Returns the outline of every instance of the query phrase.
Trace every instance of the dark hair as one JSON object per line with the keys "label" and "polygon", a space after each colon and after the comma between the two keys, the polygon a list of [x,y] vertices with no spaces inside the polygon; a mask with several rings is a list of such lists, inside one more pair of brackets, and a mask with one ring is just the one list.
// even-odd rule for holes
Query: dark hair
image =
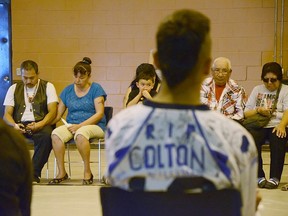
{"label": "dark hair", "polygon": [[[156,77],[154,83],[154,79],[153,79],[154,85],[153,90],[156,90],[158,85],[161,81],[156,72],[155,67],[151,64],[147,63],[143,63],[139,65],[136,70],[136,74],[134,79],[130,84],[132,90],[137,89],[136,82],[140,81],[138,80],[141,79],[149,80],[145,78],[139,78],[139,74],[142,72],[149,74],[153,74],[153,78]],[[146,76],[151,76],[149,75],[148,75]],[[141,76],[143,76],[142,74]]]}
{"label": "dark hair", "polygon": [[158,28],[157,35],[157,49],[158,53],[159,67],[169,87],[170,86],[175,86],[184,80],[195,66],[197,63],[202,44],[210,30],[210,19],[198,11],[183,9],[185,10],[179,10],[174,13],[163,21]]}
{"label": "dark hair", "polygon": [[152,78],[152,79],[154,83],[154,77],[156,76],[156,72],[154,66],[151,64],[147,63],[143,63],[139,65],[136,70],[136,82],[140,81],[139,80],[139,79],[143,79],[147,80]]}
{"label": "dark hair", "polygon": [[92,63],[91,59],[88,57],[84,57],[82,61],[80,61],[74,66],[73,70],[75,77],[79,72],[82,75],[86,75],[86,73],[89,77],[91,73],[91,68],[90,64]]}
{"label": "dark hair", "polygon": [[23,62],[22,61],[20,68],[21,72],[21,74],[23,69],[27,71],[33,69],[34,69],[36,74],[38,74],[38,67],[37,63],[31,60],[27,60]]}
{"label": "dark hair", "polygon": [[148,80],[152,80],[154,84],[154,79],[156,75],[155,69],[153,65],[147,63],[143,63],[145,64],[142,64],[137,67],[136,74],[137,74],[136,78],[136,82],[139,82],[140,79]]}
{"label": "dark hair", "polygon": [[261,79],[263,80],[267,73],[272,73],[276,75],[278,80],[281,81],[282,81],[283,78],[282,69],[281,65],[276,62],[269,62],[265,64],[264,64],[262,68],[262,70]]}

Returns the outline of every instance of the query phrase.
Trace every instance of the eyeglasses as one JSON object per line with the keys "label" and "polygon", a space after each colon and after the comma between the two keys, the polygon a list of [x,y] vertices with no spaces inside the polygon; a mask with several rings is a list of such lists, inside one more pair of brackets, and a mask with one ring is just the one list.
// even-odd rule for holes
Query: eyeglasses
{"label": "eyeglasses", "polygon": [[218,74],[221,73],[224,75],[226,75],[231,71],[227,69],[214,68],[213,71]]}
{"label": "eyeglasses", "polygon": [[270,81],[272,83],[276,82],[278,79],[276,78],[263,78],[263,82],[268,83]]}

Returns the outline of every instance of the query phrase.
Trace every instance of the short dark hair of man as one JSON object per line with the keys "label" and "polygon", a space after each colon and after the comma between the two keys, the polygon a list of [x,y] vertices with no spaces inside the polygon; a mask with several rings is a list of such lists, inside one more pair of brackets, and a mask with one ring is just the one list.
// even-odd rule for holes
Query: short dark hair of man
{"label": "short dark hair of man", "polygon": [[157,48],[159,65],[169,87],[175,86],[183,81],[194,68],[198,61],[199,54],[206,37],[210,30],[210,19],[201,13],[193,10],[182,9],[175,12],[160,24],[157,33]]}
{"label": "short dark hair of man", "polygon": [[21,64],[20,69],[21,71],[24,70],[28,71],[34,69],[37,75],[38,73],[38,67],[37,63],[31,60],[25,60],[27,61],[23,61]]}

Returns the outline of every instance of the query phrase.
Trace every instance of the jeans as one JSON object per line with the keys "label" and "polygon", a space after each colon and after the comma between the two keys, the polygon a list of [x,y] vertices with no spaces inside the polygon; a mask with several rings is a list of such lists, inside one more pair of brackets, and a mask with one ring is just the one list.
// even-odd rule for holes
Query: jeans
{"label": "jeans", "polygon": [[38,131],[31,136],[29,136],[29,139],[33,140],[34,144],[34,153],[32,159],[32,161],[34,169],[34,176],[42,177],[41,176],[41,172],[45,164],[48,160],[50,153],[52,149],[52,145],[51,134],[54,127],[49,125],[44,127],[39,131]]}

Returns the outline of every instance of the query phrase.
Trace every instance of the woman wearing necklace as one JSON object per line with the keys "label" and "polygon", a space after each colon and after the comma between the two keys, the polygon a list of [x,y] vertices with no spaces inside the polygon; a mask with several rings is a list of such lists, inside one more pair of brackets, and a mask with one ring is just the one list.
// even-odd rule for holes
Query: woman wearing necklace
{"label": "woman wearing necklace", "polygon": [[60,99],[57,116],[54,122],[55,123],[59,121],[68,108],[67,120],[68,124],[56,128],[52,133],[52,143],[55,156],[57,160],[58,172],[56,178],[51,180],[48,184],[58,184],[63,181],[69,179],[64,165],[65,143],[74,138],[79,152],[84,163],[84,174],[83,183],[84,185],[93,183],[93,175],[90,166],[90,146],[89,139],[97,137],[98,138],[104,137],[104,133],[106,120],[104,114],[104,102],[107,96],[102,87],[98,83],[90,82],[91,72],[91,59],[85,56],[82,61],[78,62],[74,67],[74,83],[65,88],[60,95]]}

